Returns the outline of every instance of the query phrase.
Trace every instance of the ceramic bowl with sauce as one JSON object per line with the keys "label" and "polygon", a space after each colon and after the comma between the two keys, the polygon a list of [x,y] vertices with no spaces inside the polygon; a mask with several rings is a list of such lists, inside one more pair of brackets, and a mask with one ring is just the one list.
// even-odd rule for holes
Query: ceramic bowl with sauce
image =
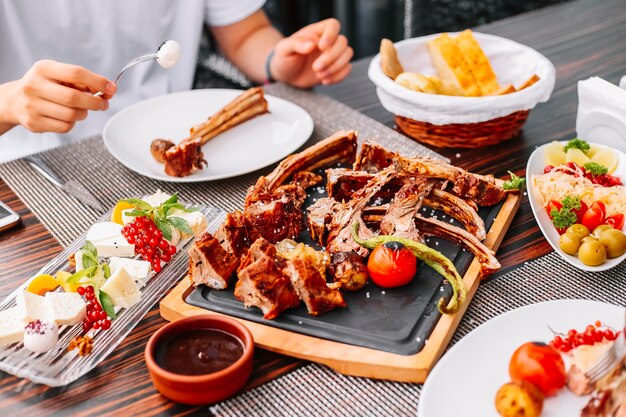
{"label": "ceramic bowl with sauce", "polygon": [[248,329],[237,321],[229,317],[214,315],[203,315],[182,319],[165,325],[150,338],[145,351],[145,358],[151,378],[157,389],[163,395],[176,402],[194,405],[205,405],[215,403],[231,397],[243,387],[251,374],[254,349],[253,337]]}

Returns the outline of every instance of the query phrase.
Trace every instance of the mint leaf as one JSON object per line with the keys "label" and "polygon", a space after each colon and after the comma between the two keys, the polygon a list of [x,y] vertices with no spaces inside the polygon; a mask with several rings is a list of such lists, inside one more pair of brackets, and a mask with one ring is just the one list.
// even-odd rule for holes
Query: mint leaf
{"label": "mint leaf", "polygon": [[111,298],[108,294],[103,291],[101,291],[100,290],[98,299],[103,309],[107,314],[107,315],[113,319],[117,318],[116,317],[116,314],[114,309],[114,305]]}
{"label": "mint leaf", "polygon": [[162,218],[158,216],[155,216],[154,221],[156,226],[162,233],[164,238],[169,241],[172,239],[172,232],[170,224],[167,220]]}
{"label": "mint leaf", "polygon": [[141,210],[145,210],[149,211],[153,209],[151,205],[144,201],[140,199],[132,198],[127,199],[119,200],[128,203],[136,207]]}
{"label": "mint leaf", "polygon": [[177,229],[187,234],[192,235],[194,234],[187,222],[187,221],[179,217],[170,217],[166,219],[169,223],[170,224]]}
{"label": "mint leaf", "polygon": [[174,194],[162,203],[161,202],[161,206],[164,206],[170,204],[177,203],[178,201],[178,197],[176,191]]}
{"label": "mint leaf", "polygon": [[77,272],[69,277],[66,281],[66,283],[75,284],[79,284],[82,279],[95,273],[98,267],[97,265]]}
{"label": "mint leaf", "polygon": [[126,216],[135,217],[141,217],[146,216],[146,218],[149,214],[149,211],[136,209],[132,209],[131,211],[125,213]]}
{"label": "mint leaf", "polygon": [[81,247],[83,268],[88,268],[99,265],[97,250],[93,244],[89,241],[86,241],[82,248]]}

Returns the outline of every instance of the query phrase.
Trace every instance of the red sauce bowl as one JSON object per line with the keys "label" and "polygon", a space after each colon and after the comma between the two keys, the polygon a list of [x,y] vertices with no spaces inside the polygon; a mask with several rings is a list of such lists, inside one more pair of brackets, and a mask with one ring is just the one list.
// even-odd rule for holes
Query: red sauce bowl
{"label": "red sauce bowl", "polygon": [[[153,334],[146,346],[145,353],[145,360],[152,380],[157,390],[166,397],[178,403],[194,405],[209,405],[226,399],[237,393],[247,382],[251,375],[254,351],[254,343],[253,336],[247,328],[236,320],[229,317],[216,315],[201,315],[186,318],[167,324]],[[231,365],[219,371],[201,375],[186,375],[174,373],[163,369],[157,362],[155,358],[158,347],[175,335],[188,331],[206,329],[220,330],[238,338],[244,343],[243,355]]]}

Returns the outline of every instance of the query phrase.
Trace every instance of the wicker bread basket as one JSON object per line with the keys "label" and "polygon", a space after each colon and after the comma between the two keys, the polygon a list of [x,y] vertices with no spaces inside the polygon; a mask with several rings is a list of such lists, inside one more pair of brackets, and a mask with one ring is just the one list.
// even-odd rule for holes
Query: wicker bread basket
{"label": "wicker bread basket", "polygon": [[[554,87],[555,71],[549,60],[533,49],[504,38],[474,32],[475,37],[489,58],[500,83],[519,86],[533,74],[539,75],[540,80],[530,87],[507,95],[478,97],[464,97],[430,94],[412,91],[397,84],[382,72],[379,54],[371,61],[368,75],[377,87],[377,94],[384,108],[394,114],[398,129],[408,136],[418,141],[437,147],[474,148],[492,145],[516,137],[526,121],[530,112],[537,104],[548,100]],[[406,71],[428,74],[436,74],[425,44],[439,34],[401,41],[395,44],[399,58]]]}

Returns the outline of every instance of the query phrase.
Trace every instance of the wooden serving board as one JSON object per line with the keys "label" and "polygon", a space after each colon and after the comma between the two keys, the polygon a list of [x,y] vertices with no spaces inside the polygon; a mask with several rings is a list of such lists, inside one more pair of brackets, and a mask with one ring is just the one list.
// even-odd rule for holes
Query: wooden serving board
{"label": "wooden serving board", "polygon": [[[479,285],[480,262],[474,258],[463,278],[467,289],[467,298],[457,313],[453,315],[443,315],[439,320],[425,346],[419,353],[412,355],[401,355],[327,340],[280,329],[270,326],[236,318],[250,329],[258,346],[278,353],[324,364],[343,374],[405,382],[423,383],[432,368],[444,352],[450,340]],[[160,303],[161,314],[166,320],[173,321],[189,316],[205,314],[220,314],[187,304],[184,300],[186,296],[192,289],[189,279],[183,279]],[[484,244],[496,252],[519,206],[521,198],[519,194],[509,194],[487,234]]]}

